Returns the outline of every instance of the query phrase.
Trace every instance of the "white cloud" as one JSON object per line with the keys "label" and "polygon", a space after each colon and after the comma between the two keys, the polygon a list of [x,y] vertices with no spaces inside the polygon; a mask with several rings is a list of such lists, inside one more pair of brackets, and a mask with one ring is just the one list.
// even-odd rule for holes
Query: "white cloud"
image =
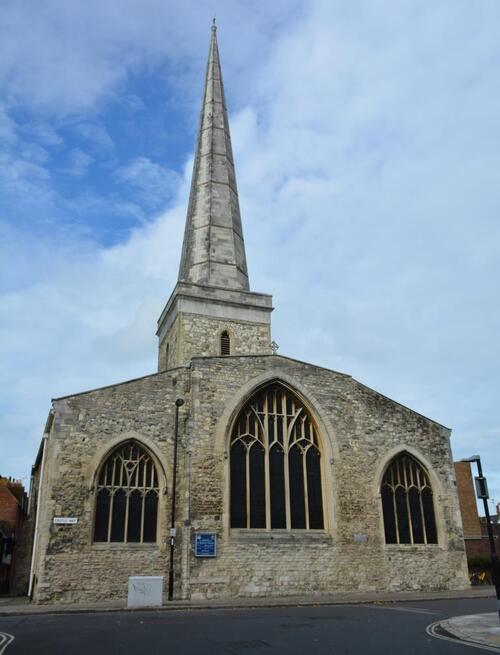
{"label": "white cloud", "polygon": [[58,146],[62,144],[63,140],[54,127],[46,122],[35,121],[24,125],[23,126],[24,131],[30,136],[37,140],[42,146]]}
{"label": "white cloud", "polygon": [[[303,3],[289,22],[280,24],[283,5],[276,3],[267,17],[260,5],[229,3],[219,38],[229,106],[239,108],[230,117],[252,288],[274,294],[273,335],[284,354],[338,369],[455,429],[452,443],[457,457],[481,449],[488,474],[498,471],[499,408],[497,403],[500,318],[498,298],[500,103],[497,81],[500,52],[496,31],[500,10],[493,3],[473,7],[461,0],[429,5],[416,2],[329,2],[319,0]],[[116,209],[145,218],[148,198],[181,189],[169,212],[136,230],[120,245],[105,250],[82,238],[23,243],[24,262],[18,261],[20,235],[8,234],[10,266],[20,282],[5,295],[3,349],[16,383],[4,382],[9,405],[2,434],[30,435],[33,451],[51,395],[65,394],[150,372],[155,369],[155,320],[175,281],[189,176],[180,179],[153,161],[154,155],[146,152],[142,157],[120,162],[117,177],[135,187],[144,200],[116,198]],[[125,83],[130,72],[166,58],[184,104],[190,108],[198,94],[208,39],[206,24],[194,19],[195,6],[187,3],[175,13],[168,3],[66,3],[59,15],[60,33],[51,25],[55,5],[49,4],[30,35],[31,53],[48,50],[28,63],[13,38],[0,45],[9,97],[70,114],[69,122],[99,126],[99,106],[109,95],[133,97]],[[12,184],[29,184],[30,177],[47,182],[45,169],[31,162],[9,163],[2,169]],[[11,27],[27,10],[11,3],[8,18]],[[80,127],[80,136],[101,145],[97,132]],[[2,123],[6,138],[15,138],[16,128],[8,119]],[[95,208],[103,198],[89,196],[77,200]],[[98,17],[92,30],[80,30],[93,13]],[[499,498],[498,476],[492,477],[492,492]],[[11,448],[15,475],[22,467]],[[27,452],[21,461],[25,470],[32,456]]]}
{"label": "white cloud", "polygon": [[40,144],[23,137],[23,131],[2,102],[0,100],[0,206],[2,210],[1,217],[4,221],[9,212],[8,207],[10,199],[15,204],[26,198],[32,201],[44,202],[52,195],[49,187],[50,173],[46,165],[50,157],[46,149]]}
{"label": "white cloud", "polygon": [[[6,0],[2,7],[2,39],[0,43],[0,82],[12,103],[26,104],[62,116],[80,111],[92,110],[118,93],[131,74],[161,64],[166,68],[168,59],[174,66],[183,68],[182,87],[198,97],[200,89],[191,87],[193,79],[200,80],[207,47],[207,33],[214,11],[220,16],[222,26],[238,25],[237,31],[226,30],[226,43],[233,44],[235,69],[245,65],[251,56],[255,62],[265,56],[270,46],[269,35],[283,24],[283,16],[293,16],[302,3],[297,0],[277,0],[263,8],[258,3],[229,0],[185,0],[181,3],[161,0],[88,0],[83,3],[78,0],[67,0],[63,3],[48,0],[41,5],[37,0],[30,0],[20,3],[15,0]],[[194,61],[198,62],[194,70],[190,65]]]}
{"label": "white cloud", "polygon": [[0,141],[9,144],[15,142],[17,137],[16,133],[17,127],[15,123],[9,115],[5,107],[0,104]]}
{"label": "white cloud", "polygon": [[85,140],[89,142],[89,144],[99,150],[103,149],[108,150],[113,149],[114,145],[112,140],[108,132],[103,125],[95,122],[81,121],[73,124],[71,128],[74,133]]}
{"label": "white cloud", "polygon": [[[23,244],[23,254],[30,262],[31,277],[3,293],[0,309],[0,352],[4,373],[0,381],[1,395],[4,399],[1,421],[3,435],[17,435],[16,439],[9,438],[3,443],[2,472],[7,459],[16,475],[25,475],[32,460],[51,398],[153,372],[156,364],[154,326],[174,282],[178,264],[177,254],[184,218],[184,211],[175,209],[159,217],[153,224],[135,232],[125,244],[101,251],[90,242],[51,239]],[[19,234],[4,233],[3,245],[7,250],[19,244]],[[16,265],[28,264],[14,257]]]}
{"label": "white cloud", "polygon": [[115,172],[116,179],[121,182],[133,187],[139,193],[139,197],[146,206],[155,206],[169,198],[175,190],[179,187],[180,181],[179,175],[173,170],[167,169],[145,157],[139,157],[118,168]]}
{"label": "white cloud", "polygon": [[37,194],[41,191],[38,182],[46,181],[49,177],[48,171],[37,163],[34,163],[25,159],[18,159],[5,152],[0,154],[0,188],[6,192],[14,192],[18,194]]}
{"label": "white cloud", "polygon": [[69,164],[62,170],[67,174],[77,178],[84,177],[87,173],[89,168],[94,161],[94,158],[84,151],[79,148],[73,148],[69,154]]}
{"label": "white cloud", "polygon": [[407,8],[393,6],[390,15],[376,3],[361,3],[364,11],[339,3],[315,2],[308,18],[278,41],[262,72],[255,102],[233,122],[233,136],[252,287],[275,293],[274,336],[284,352],[347,372],[384,393],[454,428],[453,447],[460,457],[474,446],[473,432],[483,433],[483,452],[490,468],[498,467],[498,409],[494,409],[500,351],[496,336],[500,322],[498,293],[500,232],[495,210],[500,200],[498,181],[500,94],[493,92],[500,53],[490,18],[483,14],[470,16],[480,46],[476,50],[470,38],[469,12],[463,3],[447,3],[438,9],[414,5],[410,23]]}

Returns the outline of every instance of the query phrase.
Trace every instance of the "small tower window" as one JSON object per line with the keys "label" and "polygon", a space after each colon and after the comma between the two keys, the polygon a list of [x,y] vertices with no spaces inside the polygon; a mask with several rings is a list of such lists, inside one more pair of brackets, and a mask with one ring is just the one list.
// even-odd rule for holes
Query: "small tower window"
{"label": "small tower window", "polygon": [[220,337],[220,353],[223,357],[224,356],[230,355],[230,337],[228,332],[227,331],[223,331]]}

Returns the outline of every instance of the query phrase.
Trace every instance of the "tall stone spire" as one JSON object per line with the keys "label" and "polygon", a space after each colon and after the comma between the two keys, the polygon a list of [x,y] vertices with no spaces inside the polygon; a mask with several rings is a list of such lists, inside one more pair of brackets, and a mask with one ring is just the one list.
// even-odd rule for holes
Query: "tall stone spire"
{"label": "tall stone spire", "polygon": [[230,134],[218,49],[216,27],[214,18],[209,52],[200,122],[179,273],[179,282],[234,289],[249,290],[249,285]]}
{"label": "tall stone spire", "polygon": [[250,292],[228,121],[218,51],[215,22],[213,24],[205,82],[204,93],[178,281],[158,320],[157,336],[159,340],[158,365],[160,371],[186,364],[194,357],[271,354],[271,328],[272,297],[267,294]]}

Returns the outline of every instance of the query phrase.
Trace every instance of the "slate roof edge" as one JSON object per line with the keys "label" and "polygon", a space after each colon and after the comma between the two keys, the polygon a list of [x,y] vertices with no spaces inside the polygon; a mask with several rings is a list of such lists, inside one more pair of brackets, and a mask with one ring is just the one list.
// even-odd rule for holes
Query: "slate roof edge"
{"label": "slate roof edge", "polygon": [[219,359],[245,358],[260,357],[272,357],[284,359],[326,371],[343,377],[352,379],[356,384],[402,408],[415,414],[434,424],[451,432],[451,428],[399,402],[359,381],[348,374],[344,373],[315,364],[286,356],[274,354],[248,354],[250,355],[210,356],[203,356],[193,357],[192,360]]}
{"label": "slate roof edge", "polygon": [[[245,358],[273,358],[286,360],[308,366],[351,379],[359,386],[379,396],[404,409],[413,413],[451,433],[451,428],[405,405],[361,382],[350,375],[312,363],[281,355],[273,354],[237,354],[233,355],[218,355],[200,356],[192,357],[190,361],[202,360],[231,360]],[[128,380],[91,389],[84,391],[51,399],[54,402],[102,390],[120,386],[172,372],[178,370],[184,370],[190,368],[191,364],[190,363],[162,371],[142,376]]]}
{"label": "slate roof edge", "polygon": [[386,399],[404,409],[411,412],[432,423],[442,428],[443,428],[451,433],[452,429],[437,421],[397,401],[376,390],[361,382],[354,378],[352,378],[355,383],[361,387]]}
{"label": "slate roof edge", "polygon": [[148,374],[120,382],[109,384],[79,392],[50,399],[53,403],[62,400],[107,389],[133,383],[145,379],[163,375],[167,373],[171,373],[172,371],[186,369],[190,368],[190,364],[186,364],[171,368],[166,370]]}
{"label": "slate roof edge", "polygon": [[274,354],[262,353],[260,354],[242,354],[224,355],[202,356],[196,356],[191,358],[192,361],[196,360],[217,359],[222,359],[227,360],[239,358],[262,358],[273,357],[279,359],[284,359],[308,366],[312,366],[319,369],[345,377],[349,378],[353,377],[348,374],[333,370],[319,365],[282,355]]}

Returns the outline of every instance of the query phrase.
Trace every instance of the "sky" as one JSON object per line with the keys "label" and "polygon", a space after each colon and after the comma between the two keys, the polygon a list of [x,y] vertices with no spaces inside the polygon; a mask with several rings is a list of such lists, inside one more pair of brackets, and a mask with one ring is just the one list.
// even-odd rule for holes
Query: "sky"
{"label": "sky", "polygon": [[455,459],[480,453],[493,500],[500,501],[500,218],[500,54],[498,1],[342,0],[205,1],[139,0],[4,0],[0,8],[0,405],[0,474],[28,480],[52,399],[156,372],[156,321],[176,281],[212,17],[217,16],[219,46],[231,127],[251,289],[273,294],[272,335],[282,354],[349,374],[366,385],[453,429],[452,446]]}

